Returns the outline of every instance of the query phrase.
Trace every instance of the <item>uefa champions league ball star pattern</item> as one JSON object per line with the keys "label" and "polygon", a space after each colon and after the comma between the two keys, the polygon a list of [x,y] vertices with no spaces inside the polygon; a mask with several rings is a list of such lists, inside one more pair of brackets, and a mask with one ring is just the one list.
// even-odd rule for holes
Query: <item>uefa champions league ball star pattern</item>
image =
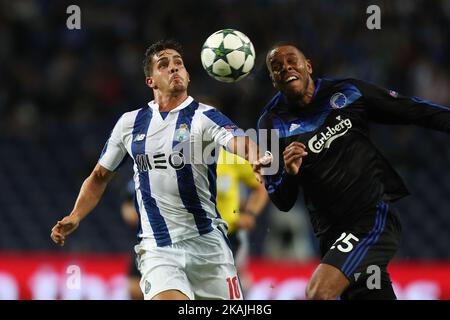
{"label": "uefa champions league ball star pattern", "polygon": [[252,43],[246,35],[239,31],[232,29],[224,29],[216,32],[209,36],[203,45],[201,53],[201,59],[203,67],[207,72],[211,76],[217,80],[224,82],[236,82],[247,76],[254,67],[255,57],[255,51]]}

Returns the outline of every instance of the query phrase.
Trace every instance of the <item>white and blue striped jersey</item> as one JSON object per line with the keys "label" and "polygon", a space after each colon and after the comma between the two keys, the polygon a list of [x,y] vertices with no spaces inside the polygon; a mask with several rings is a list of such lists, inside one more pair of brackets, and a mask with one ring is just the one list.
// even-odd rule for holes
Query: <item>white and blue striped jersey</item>
{"label": "white and blue striped jersey", "polygon": [[[142,108],[123,114],[116,124],[98,162],[102,167],[114,172],[126,158],[127,154],[134,160],[135,204],[140,217],[140,229],[138,235],[154,246],[164,246],[210,232],[220,224],[226,224],[221,218],[216,208],[216,161],[203,161],[202,152],[208,148],[226,146],[230,139],[237,134],[235,123],[211,106],[196,102],[192,97],[188,97],[184,102],[168,113],[165,119],[160,114],[158,104],[152,101]],[[209,155],[214,159],[214,151],[209,150]],[[196,152],[192,151],[194,144]],[[199,145],[201,150],[197,153]]]}

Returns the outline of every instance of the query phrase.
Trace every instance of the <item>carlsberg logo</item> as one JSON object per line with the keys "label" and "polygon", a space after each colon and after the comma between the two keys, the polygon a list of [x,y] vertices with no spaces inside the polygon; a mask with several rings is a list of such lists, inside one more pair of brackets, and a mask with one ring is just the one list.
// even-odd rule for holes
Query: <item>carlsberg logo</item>
{"label": "carlsberg logo", "polygon": [[328,148],[335,139],[339,137],[344,135],[352,126],[350,119],[345,119],[341,120],[341,115],[335,118],[340,121],[334,127],[326,126],[325,130],[314,136],[308,141],[308,146],[310,150],[314,153],[320,153],[324,148]]}

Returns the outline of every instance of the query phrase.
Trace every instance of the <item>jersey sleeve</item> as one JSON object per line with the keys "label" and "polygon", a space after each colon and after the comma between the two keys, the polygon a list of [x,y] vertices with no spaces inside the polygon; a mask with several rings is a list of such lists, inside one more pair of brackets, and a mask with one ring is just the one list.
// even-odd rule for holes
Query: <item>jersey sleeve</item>
{"label": "jersey sleeve", "polygon": [[[268,114],[264,114],[258,121],[258,141],[260,145],[264,143],[266,144],[266,149],[271,152],[273,157],[279,157],[279,166],[277,172],[272,175],[265,175],[264,177],[266,189],[271,200],[279,210],[288,212],[293,207],[298,197],[299,189],[299,185],[295,176],[288,175],[284,169],[284,163],[282,154],[284,150],[285,146],[283,146],[279,139],[279,150],[272,149],[271,140],[271,134],[270,132],[274,127],[272,119]],[[267,135],[261,134],[262,129],[267,130]],[[267,141],[261,141],[261,139],[267,139]]]}
{"label": "jersey sleeve", "polygon": [[238,128],[230,119],[223,114],[214,108],[203,112],[203,126],[205,138],[209,140],[212,140],[216,143],[226,148],[228,143],[233,137],[238,136],[244,136],[243,131]]}
{"label": "jersey sleeve", "polygon": [[450,133],[450,108],[414,97],[408,97],[400,94],[392,90],[381,88],[363,81],[355,80],[355,83],[362,93],[366,103],[369,119],[376,122],[390,124],[413,124],[428,128]]}
{"label": "jersey sleeve", "polygon": [[110,136],[105,145],[100,156],[98,163],[105,168],[111,171],[116,171],[125,160],[126,160],[127,152],[122,139],[123,115],[118,121],[112,131]]}

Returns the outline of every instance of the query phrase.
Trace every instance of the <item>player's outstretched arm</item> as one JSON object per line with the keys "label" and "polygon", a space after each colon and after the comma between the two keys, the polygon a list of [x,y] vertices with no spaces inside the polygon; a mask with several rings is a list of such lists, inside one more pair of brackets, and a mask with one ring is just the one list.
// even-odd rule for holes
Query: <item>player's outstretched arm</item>
{"label": "player's outstretched arm", "polygon": [[414,97],[408,97],[391,90],[387,90],[359,80],[354,80],[354,82],[361,91],[367,104],[369,119],[376,122],[391,124],[412,124],[448,133],[450,133],[450,107],[440,105]]}
{"label": "player's outstretched arm", "polygon": [[261,172],[261,168],[265,165],[269,164],[272,157],[262,154],[256,143],[248,136],[235,136],[229,141],[227,146],[229,151],[247,160],[251,164],[256,178],[258,182],[262,183],[264,181]]}
{"label": "player's outstretched arm", "polygon": [[52,228],[51,235],[52,240],[57,244],[63,246],[65,242],[66,237],[78,228],[80,221],[84,219],[95,207],[101,198],[109,182],[115,174],[114,172],[110,171],[98,164],[96,166],[88,178],[83,183],[73,209],[71,213],[56,223],[56,225]]}

